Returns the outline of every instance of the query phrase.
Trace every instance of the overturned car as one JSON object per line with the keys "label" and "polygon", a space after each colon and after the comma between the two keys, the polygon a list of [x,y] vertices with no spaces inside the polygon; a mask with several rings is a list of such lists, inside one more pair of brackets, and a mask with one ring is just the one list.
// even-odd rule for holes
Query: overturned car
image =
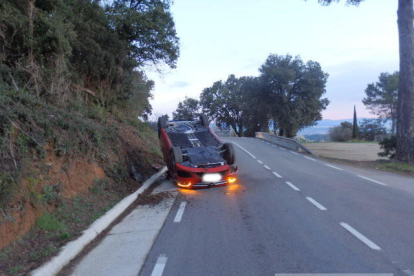
{"label": "overturned car", "polygon": [[179,187],[192,188],[200,188],[205,187],[220,186],[237,181],[237,168],[235,165],[235,152],[232,144],[228,143],[223,143],[210,128],[207,116],[203,114],[198,121],[167,121],[166,117],[160,117],[158,121],[158,131],[162,153],[170,175]]}

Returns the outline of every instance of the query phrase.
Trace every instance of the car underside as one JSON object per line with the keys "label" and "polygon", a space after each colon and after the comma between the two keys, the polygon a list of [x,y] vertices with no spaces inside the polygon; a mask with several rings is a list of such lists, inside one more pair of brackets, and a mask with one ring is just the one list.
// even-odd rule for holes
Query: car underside
{"label": "car underside", "polygon": [[214,133],[210,128],[206,116],[202,115],[198,121],[167,121],[165,117],[159,118],[158,127],[161,147],[165,162],[169,170],[169,174],[180,187],[195,188],[219,186],[234,182],[237,178],[237,167],[234,165],[235,161],[235,153],[232,145],[228,143],[223,143]]}

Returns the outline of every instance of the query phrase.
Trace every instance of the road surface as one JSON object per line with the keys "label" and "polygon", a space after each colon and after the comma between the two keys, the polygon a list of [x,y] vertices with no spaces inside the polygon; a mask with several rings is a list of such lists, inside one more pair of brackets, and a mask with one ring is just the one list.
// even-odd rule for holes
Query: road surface
{"label": "road surface", "polygon": [[348,168],[330,164],[311,156],[300,154],[251,138],[224,138],[236,144],[239,182],[225,187],[197,190],[180,190],[166,219],[141,269],[137,267],[136,275],[150,276],[213,275],[274,275],[280,273],[367,273],[403,275],[414,275],[414,179],[389,175],[384,178],[371,172],[364,174],[364,170],[353,171]]}

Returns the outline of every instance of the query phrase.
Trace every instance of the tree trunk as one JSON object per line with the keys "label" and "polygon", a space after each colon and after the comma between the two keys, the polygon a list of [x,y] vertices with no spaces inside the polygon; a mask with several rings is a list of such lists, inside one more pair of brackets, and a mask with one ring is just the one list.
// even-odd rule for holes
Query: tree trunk
{"label": "tree trunk", "polygon": [[400,81],[398,94],[397,115],[397,142],[396,159],[405,162],[414,163],[414,27],[413,25],[414,19],[413,0],[399,0],[398,11],[399,46],[400,54]]}

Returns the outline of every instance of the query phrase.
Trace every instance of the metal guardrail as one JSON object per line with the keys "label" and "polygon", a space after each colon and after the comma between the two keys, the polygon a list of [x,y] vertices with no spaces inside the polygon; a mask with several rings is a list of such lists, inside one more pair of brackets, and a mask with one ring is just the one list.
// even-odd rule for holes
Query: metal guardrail
{"label": "metal guardrail", "polygon": [[255,135],[256,138],[262,139],[267,141],[278,145],[295,151],[301,152],[305,152],[315,156],[319,156],[313,152],[305,146],[303,145],[299,142],[293,139],[275,135],[263,132],[256,132]]}

